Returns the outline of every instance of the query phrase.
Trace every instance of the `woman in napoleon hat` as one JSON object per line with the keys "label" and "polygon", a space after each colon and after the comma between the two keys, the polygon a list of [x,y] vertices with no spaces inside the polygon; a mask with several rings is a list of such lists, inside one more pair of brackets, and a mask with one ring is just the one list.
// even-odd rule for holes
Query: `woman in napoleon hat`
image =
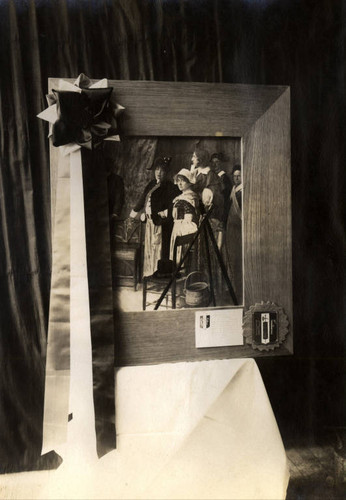
{"label": "woman in napoleon hat", "polygon": [[170,157],[157,157],[154,161],[152,167],[154,171],[154,179],[147,184],[142,195],[130,214],[133,219],[142,210],[141,219],[146,222],[144,249],[143,276],[152,276],[157,269],[157,264],[160,259],[168,259],[169,255],[171,231],[173,226],[172,209],[172,202],[179,192],[177,186],[171,181],[167,179],[167,172],[171,159]]}

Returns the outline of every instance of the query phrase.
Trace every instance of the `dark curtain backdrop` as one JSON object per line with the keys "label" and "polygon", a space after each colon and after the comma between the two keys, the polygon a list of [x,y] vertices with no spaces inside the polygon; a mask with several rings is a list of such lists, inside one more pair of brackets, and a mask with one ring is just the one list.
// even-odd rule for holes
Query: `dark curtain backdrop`
{"label": "dark curtain backdrop", "polygon": [[262,359],[258,361],[284,441],[298,436],[316,440],[330,428],[344,423],[343,362],[344,336],[344,268],[345,236],[343,224],[344,118],[344,42],[345,12],[341,1],[318,0],[57,0],[1,0],[0,5],[0,140],[1,155],[0,186],[1,233],[0,240],[1,339],[0,410],[0,462],[2,471],[20,470],[37,467],[41,444],[45,353],[51,264],[49,163],[46,125],[35,117],[46,105],[47,77],[76,77],[82,72],[93,78],[168,80],[290,85],[292,102],[292,175],[295,356],[291,358]]}

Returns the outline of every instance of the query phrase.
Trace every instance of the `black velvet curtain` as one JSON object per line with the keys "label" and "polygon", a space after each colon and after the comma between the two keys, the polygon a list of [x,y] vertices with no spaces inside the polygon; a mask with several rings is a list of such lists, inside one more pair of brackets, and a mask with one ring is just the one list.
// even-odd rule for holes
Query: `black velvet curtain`
{"label": "black velvet curtain", "polygon": [[299,435],[315,438],[331,427],[343,424],[343,374],[344,322],[343,308],[345,236],[343,227],[344,61],[345,13],[342,1],[276,0],[3,0],[0,4],[0,221],[1,358],[0,389],[0,463],[2,472],[37,467],[41,444],[45,356],[51,263],[49,162],[46,125],[35,116],[46,107],[47,77],[76,77],[82,72],[93,78],[167,80],[291,85],[292,105],[292,176],[295,357],[285,359],[263,359],[258,361],[284,440]]}

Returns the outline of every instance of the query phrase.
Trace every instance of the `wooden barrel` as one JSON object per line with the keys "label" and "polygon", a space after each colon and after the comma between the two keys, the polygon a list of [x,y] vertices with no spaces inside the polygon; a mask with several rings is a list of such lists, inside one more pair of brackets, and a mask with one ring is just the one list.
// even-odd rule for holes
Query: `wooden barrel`
{"label": "wooden barrel", "polygon": [[197,272],[199,271],[194,271],[187,276],[185,284],[185,299],[186,305],[193,307],[206,307],[209,303],[210,299],[209,286],[207,282],[203,280],[203,273]]}

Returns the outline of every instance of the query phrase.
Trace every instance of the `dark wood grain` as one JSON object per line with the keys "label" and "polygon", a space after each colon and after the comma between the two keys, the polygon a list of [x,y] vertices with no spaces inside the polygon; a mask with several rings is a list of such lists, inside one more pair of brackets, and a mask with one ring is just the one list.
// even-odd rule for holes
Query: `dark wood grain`
{"label": "dark wood grain", "polygon": [[[243,142],[243,178],[244,188],[243,192],[244,212],[243,226],[244,234],[244,259],[245,309],[262,301],[269,301],[283,307],[289,319],[291,334],[293,329],[292,308],[292,264],[291,225],[291,187],[290,164],[290,101],[289,88],[253,126],[245,136]],[[288,335],[286,347],[292,351],[292,335]]]}
{"label": "dark wood grain", "polygon": [[230,347],[200,348],[195,348],[195,314],[199,309],[186,310],[133,312],[125,313],[116,312],[116,366],[125,366],[173,362],[236,358],[289,355],[290,351],[283,346],[273,351],[267,352],[261,352],[246,345]]}
{"label": "dark wood grain", "polygon": [[[244,135],[256,120],[261,117],[277,98],[285,91],[286,87],[280,86],[246,85],[202,83],[138,81],[123,81],[109,80],[109,85],[113,86],[117,101],[126,108],[122,121],[122,130],[125,135],[150,136],[211,136],[240,137]],[[58,85],[58,79],[50,79],[49,85],[50,89]],[[66,81],[74,82],[73,78]]]}
{"label": "dark wood grain", "polygon": [[[244,270],[244,299],[245,311],[249,306],[262,301],[271,301],[284,308],[290,323],[290,331],[284,344],[274,351],[262,352],[247,346],[195,349],[195,309],[127,313],[115,310],[116,338],[116,364],[120,366],[211,359],[276,356],[293,353],[291,230],[290,132],[290,96],[288,87],[223,84],[155,82],[143,81],[110,81],[119,102],[126,108],[122,123],[123,134],[130,136],[240,137],[242,141],[243,156]],[[57,157],[55,152],[51,156],[53,183]],[[49,79],[49,89],[57,87],[58,79]]]}

